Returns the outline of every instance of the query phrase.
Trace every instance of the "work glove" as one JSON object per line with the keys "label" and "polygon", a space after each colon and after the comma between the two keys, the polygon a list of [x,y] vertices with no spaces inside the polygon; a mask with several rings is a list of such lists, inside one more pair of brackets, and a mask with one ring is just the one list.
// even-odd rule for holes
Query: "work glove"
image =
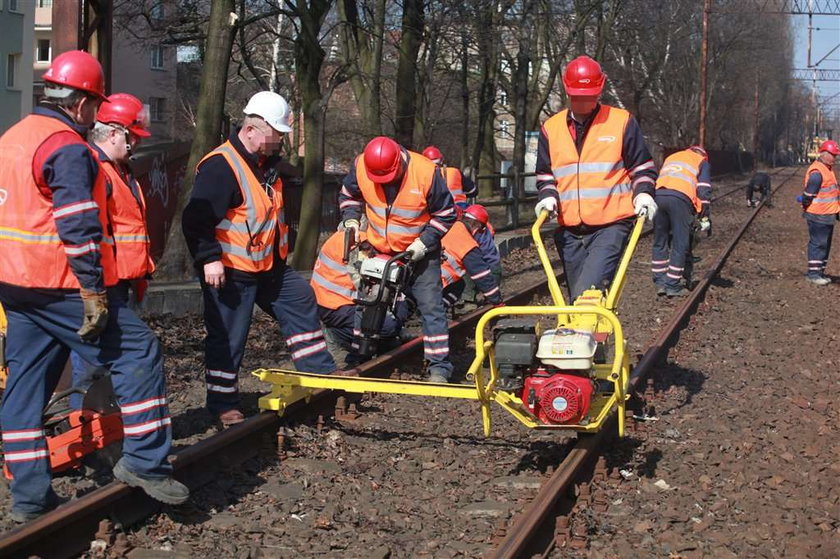
{"label": "work glove", "polygon": [[353,229],[354,233],[354,244],[358,243],[360,239],[359,230],[360,232],[360,224],[359,220],[355,219],[347,219],[339,224],[338,231],[342,232],[348,229]]}
{"label": "work glove", "polygon": [[555,215],[557,211],[557,207],[558,203],[556,198],[552,196],[549,196],[538,201],[535,207],[535,213],[538,218],[543,210],[547,210],[549,213],[549,218]]}
{"label": "work glove", "polygon": [[811,196],[803,194],[800,198],[800,201],[802,205],[803,210],[807,210],[813,201],[814,196]]}
{"label": "work glove", "polygon": [[411,254],[411,260],[415,262],[422,260],[426,254],[428,250],[422,241],[418,238],[416,239],[407,247],[406,251]]}
{"label": "work glove", "polygon": [[640,193],[633,199],[634,213],[638,216],[645,215],[651,223],[652,222],[656,213],[658,208],[652,196],[646,193]]}
{"label": "work glove", "polygon": [[84,313],[82,326],[77,332],[83,341],[92,342],[96,340],[104,330],[108,320],[108,307],[107,294],[104,292],[97,292],[84,289],[80,289],[80,293],[83,303]]}
{"label": "work glove", "polygon": [[699,224],[699,231],[703,232],[707,232],[711,230],[711,223],[708,217],[704,217],[700,219]]}
{"label": "work glove", "polygon": [[139,279],[133,280],[131,285],[135,295],[135,299],[136,303],[140,304],[144,300],[146,291],[147,291],[149,283],[147,279],[143,278]]}

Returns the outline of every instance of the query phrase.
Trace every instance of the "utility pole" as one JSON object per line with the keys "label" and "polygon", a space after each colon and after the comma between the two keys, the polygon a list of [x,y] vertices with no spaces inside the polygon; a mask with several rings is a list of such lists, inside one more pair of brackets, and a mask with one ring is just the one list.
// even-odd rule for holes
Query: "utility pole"
{"label": "utility pole", "polygon": [[760,74],[758,70],[756,70],[755,88],[754,97],[754,122],[753,145],[753,157],[754,169],[757,167],[759,154],[759,126],[760,122],[759,99],[759,90]]}
{"label": "utility pole", "polygon": [[699,126],[698,141],[699,145],[705,148],[706,126],[706,106],[707,84],[708,56],[708,40],[709,14],[711,10],[711,0],[704,0],[704,4],[702,26],[702,38],[701,53],[700,76],[699,113]]}

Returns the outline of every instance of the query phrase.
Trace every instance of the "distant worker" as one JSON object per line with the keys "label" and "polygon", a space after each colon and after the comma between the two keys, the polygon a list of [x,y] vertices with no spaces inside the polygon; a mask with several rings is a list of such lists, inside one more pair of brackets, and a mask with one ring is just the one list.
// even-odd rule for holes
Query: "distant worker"
{"label": "distant worker", "polygon": [[[358,297],[357,285],[354,281],[354,275],[358,275],[358,269],[354,269],[360,258],[367,257],[366,252],[373,248],[368,244],[366,232],[360,232],[360,242],[352,252],[348,262],[344,264],[344,232],[333,233],[322,246],[312,272],[310,283],[317,301],[319,316],[329,333],[342,349],[348,351],[347,367],[356,367],[365,359],[353,352],[352,346],[354,339],[354,325],[356,310],[354,299]],[[410,313],[409,305],[403,301],[396,304],[396,313],[387,312],[380,335],[380,351],[386,351],[397,344],[402,328]]]}
{"label": "distant worker", "polygon": [[840,153],[840,147],[836,141],[828,140],[820,144],[818,157],[809,167],[806,173],[802,197],[803,217],[808,221],[809,239],[807,250],[808,263],[807,280],[815,285],[825,285],[831,283],[831,279],[825,275],[832,239],[835,222],[840,214],[840,189],[832,167]]}
{"label": "distant worker", "polygon": [[181,504],[190,496],[187,488],[170,477],[171,424],[165,392],[163,358],[159,343],[152,332],[112,289],[119,282],[108,220],[106,172],[101,169],[94,151],[84,139],[104,98],[104,75],[98,60],[83,51],[68,51],[56,57],[44,76],[45,100],[30,114],[0,137],[0,186],[5,196],[0,208],[0,299],[8,318],[7,358],[10,370],[0,414],[5,465],[11,474],[12,520],[25,522],[55,507],[59,500],[51,485],[50,457],[41,415],[55,388],[72,349],[87,362],[109,368],[122,415],[123,429],[122,457],[114,468],[114,477],[164,503]]}
{"label": "distant worker", "polygon": [[[478,204],[474,204],[466,208],[463,219],[471,230],[470,220],[476,223],[477,231],[474,236],[485,262],[491,271],[496,283],[501,286],[502,280],[502,273],[501,256],[495,242],[495,232],[490,221],[488,212],[484,206]],[[476,285],[469,276],[465,276],[463,293],[461,297],[464,301],[476,302]]]}
{"label": "distant worker", "polygon": [[465,176],[457,167],[447,166],[445,162],[442,154],[438,148],[434,146],[429,146],[424,149],[422,154],[436,164],[440,169],[444,179],[456,205],[458,205],[464,210],[468,204],[468,199],[476,196],[478,191],[475,183],[471,180],[469,176]]}
{"label": "distant worker", "polygon": [[[764,202],[767,207],[771,207],[771,180],[768,174],[763,172],[757,172],[752,177],[746,188],[746,193],[747,205],[750,207],[756,207],[759,203]],[[756,192],[761,196],[758,200],[754,199]]]}
{"label": "distant worker", "polygon": [[[108,211],[113,233],[116,255],[116,265],[119,282],[112,290],[111,297],[119,297],[129,304],[129,288],[134,292],[134,301],[139,304],[143,301],[150,277],[155,270],[155,265],[151,257],[150,244],[146,220],[146,205],[142,190],[133,175],[129,164],[130,158],[142,139],[150,137],[148,129],[148,116],[142,102],[131,94],[117,93],[108,97],[108,102],[101,105],[94,128],[89,134],[89,138],[110,185],[111,194],[108,200]],[[73,368],[73,387],[87,389],[96,376],[107,373],[106,369],[94,367],[83,360],[79,354],[72,352],[71,357]],[[71,405],[76,409],[81,408],[82,398],[81,394],[71,394]]]}
{"label": "distant worker", "polygon": [[239,408],[238,376],[255,303],[277,322],[296,368],[301,371],[328,374],[336,370],[335,362],[328,351],[318,317],[314,293],[305,280],[286,263],[288,248],[288,227],[284,219],[283,184],[277,172],[282,137],[291,130],[291,113],[286,100],[275,92],[263,91],[252,96],[245,107],[243,124],[232,133],[228,140],[205,156],[198,164],[192,196],[183,213],[183,231],[198,272],[204,298],[206,384],[208,409],[223,428],[242,422],[245,417]]}
{"label": "distant worker", "polygon": [[666,158],[660,171],[656,184],[655,200],[658,209],[654,221],[654,238],[652,250],[652,272],[658,295],[677,297],[686,295],[688,291],[680,281],[685,281],[685,286],[690,286],[693,268],[693,259],[691,243],[695,219],[700,218],[699,230],[706,231],[710,229],[711,172],[706,151],[701,146],[693,146],[675,153]]}
{"label": "distant worker", "polygon": [[[453,199],[440,172],[432,162],[420,154],[409,151],[390,138],[379,136],[370,141],[355,162],[355,169],[345,177],[339,198],[343,229],[354,229],[358,242],[359,220],[364,212],[369,222],[368,241],[380,254],[392,255],[408,251],[414,264],[413,274],[409,282],[406,295],[414,299],[421,314],[424,340],[424,357],[429,363],[431,382],[448,382],[453,369],[449,356],[449,330],[443,303],[440,266],[440,241],[456,220]],[[362,318],[357,313],[358,324]]]}
{"label": "distant worker", "polygon": [[448,306],[453,306],[459,301],[464,290],[465,284],[464,278],[469,277],[484,296],[486,303],[497,305],[503,303],[499,285],[485,259],[475,237],[484,226],[475,216],[465,212],[444,237],[441,241],[444,257],[441,267],[444,303]]}
{"label": "distant worker", "polygon": [[555,241],[562,259],[572,302],[589,288],[607,289],[611,283],[634,223],[634,215],[646,214],[649,220],[653,220],[657,207],[653,197],[657,172],[638,123],[627,111],[598,103],[607,77],[597,62],[588,56],[580,56],[569,63],[564,72],[563,83],[571,106],[549,118],[542,127],[538,143],[536,173],[539,201],[535,207],[538,216],[543,209],[557,214],[559,227],[555,234]]}

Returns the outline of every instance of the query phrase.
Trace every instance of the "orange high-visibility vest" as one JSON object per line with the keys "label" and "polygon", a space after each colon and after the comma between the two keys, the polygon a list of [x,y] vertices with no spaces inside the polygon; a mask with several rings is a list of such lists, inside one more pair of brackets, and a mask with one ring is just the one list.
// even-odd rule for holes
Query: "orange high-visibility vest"
{"label": "orange high-visibility vest", "polygon": [[579,155],[567,123],[568,108],[547,119],[543,126],[549,142],[551,165],[559,197],[558,223],[563,226],[590,225],[606,225],[634,215],[632,200],[632,188],[629,170],[624,167],[622,153],[624,132],[630,116],[626,110],[602,105],[588,130]]}
{"label": "orange high-visibility vest", "polygon": [[700,166],[706,158],[691,150],[683,150],[675,153],[666,158],[660,171],[656,184],[656,189],[665,188],[680,192],[689,198],[697,213],[701,212],[702,204],[697,195],[697,188]]}
{"label": "orange high-visibility vest", "polygon": [[[347,265],[342,263],[344,248],[344,231],[333,233],[323,245],[313,268],[310,284],[315,294],[318,305],[333,310],[337,309],[343,306],[354,304],[354,299],[357,295],[357,291],[347,270]],[[364,241],[366,237],[364,233],[360,233],[360,242]]]}
{"label": "orange high-visibility vest", "polygon": [[198,165],[213,155],[222,155],[232,170],[238,182],[244,202],[238,207],[229,209],[224,218],[216,227],[216,237],[222,248],[221,260],[224,266],[247,272],[256,273],[270,270],[274,263],[273,247],[276,235],[279,235],[278,246],[280,259],[286,259],[288,252],[288,227],[285,223],[282,190],[282,181],[279,177],[269,188],[273,193],[270,198],[261,182],[252,171],[248,163],[238,152],[229,140],[202,158]]}
{"label": "orange high-visibility vest", "polygon": [[114,161],[100,159],[100,164],[112,186],[112,192],[108,202],[108,211],[113,230],[116,254],[117,272],[120,280],[144,278],[155,271],[155,266],[150,253],[150,240],[145,219],[146,209],[145,199],[139,184],[135,183],[138,197],[135,196],[126,180],[135,180],[129,175],[124,177]]}
{"label": "orange high-visibility vest", "polygon": [[369,223],[368,240],[377,251],[386,254],[394,254],[404,251],[419,235],[431,218],[428,209],[428,194],[432,186],[436,165],[420,154],[408,151],[409,161],[397,194],[391,207],[388,206],[383,186],[372,182],[366,175],[362,153],[356,160],[356,179],[366,205],[366,213]]}
{"label": "orange high-visibility vest", "polygon": [[817,215],[828,215],[840,212],[840,190],[837,179],[833,171],[827,165],[816,159],[809,167],[805,175],[804,182],[807,186],[808,178],[813,171],[818,171],[822,177],[822,181],[819,192],[805,212]]}
{"label": "orange high-visibility vest", "polygon": [[441,238],[441,244],[445,257],[441,264],[441,276],[443,287],[447,286],[460,280],[467,272],[463,262],[464,257],[472,250],[478,248],[477,242],[462,221],[456,221],[450,230]]}
{"label": "orange high-visibility vest", "polygon": [[462,175],[459,169],[452,167],[442,166],[441,171],[455,203],[466,203],[467,197],[463,191]]}
{"label": "orange high-visibility vest", "polygon": [[[80,285],[69,267],[68,257],[96,250],[92,242],[79,246],[65,246],[59,237],[55,220],[78,211],[86,211],[94,207],[98,208],[99,220],[102,230],[102,239],[98,247],[105,286],[113,286],[118,282],[107,210],[106,174],[100,168],[91,190],[91,201],[84,201],[54,211],[52,199],[43,193],[49,192],[49,185],[37,183],[34,177],[33,159],[39,147],[53,135],[68,132],[78,136],[74,130],[56,118],[40,115],[29,115],[11,128],[0,139],[0,282],[25,287],[55,289],[79,289]],[[94,159],[98,160],[92,148],[79,138],[91,151]]]}

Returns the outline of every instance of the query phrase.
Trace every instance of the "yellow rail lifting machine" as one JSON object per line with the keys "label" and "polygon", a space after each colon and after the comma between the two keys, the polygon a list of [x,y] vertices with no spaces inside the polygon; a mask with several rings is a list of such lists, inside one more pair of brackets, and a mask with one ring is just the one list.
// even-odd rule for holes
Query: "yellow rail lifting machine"
{"label": "yellow rail lifting machine", "polygon": [[[475,334],[476,353],[466,376],[474,380],[472,385],[447,384],[375,378],[334,376],[275,369],[258,369],[251,374],[272,385],[272,391],[258,400],[261,409],[275,411],[282,415],[289,405],[302,399],[308,400],[315,391],[322,389],[340,390],[352,393],[368,392],[474,400],[479,401],[485,437],[491,433],[491,403],[495,402],[529,428],[545,430],[568,430],[594,432],[600,429],[614,408],[618,408],[618,434],[623,437],[625,428],[625,405],[629,383],[629,364],[624,333],[615,311],[626,281],[628,268],[642,231],[644,216],[637,218],[614,279],[606,294],[595,288],[586,291],[571,305],[566,304],[539,231],[549,216],[544,210],[532,227],[531,233],[545,273],[553,305],[506,306],[489,309],[479,320]],[[543,319],[552,326],[543,330]]]}

